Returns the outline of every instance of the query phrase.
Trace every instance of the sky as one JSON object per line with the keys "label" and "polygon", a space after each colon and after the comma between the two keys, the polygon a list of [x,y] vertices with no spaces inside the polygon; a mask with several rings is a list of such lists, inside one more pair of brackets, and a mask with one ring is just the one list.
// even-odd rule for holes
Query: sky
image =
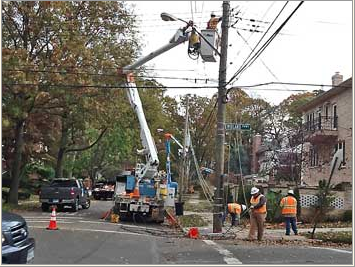
{"label": "sky", "polygon": [[[254,63],[242,73],[238,80],[232,82],[233,86],[248,86],[261,83],[277,82],[331,85],[331,76],[338,72],[343,76],[345,80],[352,76],[353,41],[352,30],[352,1],[305,1],[302,6],[298,9],[281,31],[272,41]],[[293,11],[300,2],[296,1],[290,1],[276,20],[272,26],[271,25],[287,1],[230,1],[231,23],[235,26],[229,28],[229,37],[227,73],[227,81],[233,76],[270,26],[269,32],[264,37],[255,51],[269,38]],[[180,21],[168,22],[161,20],[160,13],[166,12],[187,21],[193,20],[198,30],[205,29],[212,10],[218,16],[222,15],[222,1],[133,1],[129,2],[137,16],[140,34],[143,46],[142,55],[146,55],[167,44],[178,28],[183,27],[184,23]],[[161,55],[145,64],[153,77],[172,77],[181,79],[156,78],[159,82],[168,87],[176,87],[217,86],[218,82],[219,58],[216,63],[204,62],[201,58],[194,60],[188,58],[186,42]],[[300,93],[292,90],[330,90],[328,86],[295,86],[278,84],[245,89],[248,94],[253,97],[260,97],[274,104],[279,103],[293,93]],[[190,93],[210,97],[218,90],[214,88],[204,88],[200,89],[168,89],[167,94],[174,97]],[[248,31],[256,28],[262,33]],[[221,34],[221,28],[219,23],[219,30]]]}

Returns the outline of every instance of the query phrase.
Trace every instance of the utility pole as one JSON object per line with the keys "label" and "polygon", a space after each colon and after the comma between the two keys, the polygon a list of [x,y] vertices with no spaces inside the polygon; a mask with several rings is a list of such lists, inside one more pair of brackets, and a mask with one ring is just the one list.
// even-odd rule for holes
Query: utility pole
{"label": "utility pole", "polygon": [[183,158],[183,164],[184,172],[183,170],[184,178],[184,186],[185,194],[188,189],[188,182],[189,180],[187,168],[187,153],[186,151],[188,147],[188,132],[189,122],[188,124],[189,118],[189,99],[190,95],[188,94],[186,97],[186,109],[185,120],[184,135],[184,139]]}
{"label": "utility pole", "polygon": [[180,169],[180,173],[179,192],[179,197],[178,201],[181,203],[183,201],[182,196],[185,193],[186,189],[186,185],[188,178],[187,176],[186,178],[187,173],[186,168],[186,159],[187,155],[186,150],[188,146],[187,141],[188,143],[188,135],[187,137],[188,131],[188,120],[189,100],[189,95],[186,96],[187,101],[186,106],[185,122],[184,133],[184,139],[183,154],[182,163]]}
{"label": "utility pole", "polygon": [[222,191],[223,187],[224,167],[224,153],[225,131],[224,127],[225,119],[225,114],[226,87],[225,89],[226,79],[227,53],[228,47],[228,37],[230,5],[229,1],[223,1],[223,13],[222,22],[221,51],[219,71],[218,103],[217,118],[216,154],[215,152],[216,160],[216,190],[214,196],[213,223],[213,232],[218,233],[222,232],[222,223],[223,201],[223,196]]}

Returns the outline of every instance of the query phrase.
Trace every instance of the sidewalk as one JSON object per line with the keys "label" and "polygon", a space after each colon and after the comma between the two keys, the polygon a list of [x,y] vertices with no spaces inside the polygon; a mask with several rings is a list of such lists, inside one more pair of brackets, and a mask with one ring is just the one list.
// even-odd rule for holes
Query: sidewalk
{"label": "sidewalk", "polygon": [[[247,227],[242,226],[230,227],[230,223],[228,221],[222,229],[222,233],[213,233],[213,216],[212,212],[206,212],[184,211],[184,215],[188,215],[195,214],[201,216],[205,222],[206,221],[208,225],[203,227],[197,227],[201,236],[206,239],[215,237],[219,237],[231,239],[233,238],[238,239],[247,239],[250,225],[245,226]],[[294,235],[292,231],[290,236],[285,236],[285,229],[268,229],[267,224],[266,226],[263,239],[268,240],[306,240],[307,238],[301,235]],[[347,227],[345,228],[317,228],[315,232],[333,232],[348,231],[352,232],[352,227]],[[205,200],[200,199],[197,193],[189,195],[187,202],[192,204],[197,205]],[[300,228],[299,226],[298,231],[299,234],[311,232],[314,229],[310,228]],[[184,228],[184,232],[187,234],[191,227]]]}
{"label": "sidewalk", "polygon": [[[195,214],[201,216],[209,225],[202,227],[197,227],[201,236],[208,238],[211,237],[219,237],[241,239],[247,239],[250,226],[248,224],[245,228],[243,225],[230,228],[230,224],[227,222],[223,228],[222,226],[222,233],[213,233],[213,214],[210,212],[199,212],[185,211],[184,214],[185,215]],[[264,232],[264,239],[271,240],[303,240],[308,239],[304,236],[300,235],[294,235],[292,231],[290,236],[285,236],[285,229],[268,229],[266,225]],[[352,227],[348,227],[344,228],[317,228],[315,232],[331,232],[352,231]],[[311,232],[314,229],[310,228],[298,228],[298,232],[299,234]],[[183,229],[186,234],[190,229],[191,227],[187,227]]]}
{"label": "sidewalk", "polygon": [[[249,224],[247,227],[239,226],[233,227],[227,226],[222,228],[222,233],[213,233],[213,226],[212,224],[205,227],[197,227],[201,236],[208,238],[211,237],[220,237],[238,239],[244,240],[247,239],[249,231]],[[264,235],[263,240],[291,240],[293,241],[304,240],[308,239],[306,237],[299,234],[311,232],[314,229],[310,228],[299,228],[298,231],[299,235],[294,235],[292,231],[290,236],[286,236],[284,229],[264,229]],[[315,232],[329,232],[352,231],[352,228],[317,228]],[[187,234],[190,228],[184,228],[184,230]]]}

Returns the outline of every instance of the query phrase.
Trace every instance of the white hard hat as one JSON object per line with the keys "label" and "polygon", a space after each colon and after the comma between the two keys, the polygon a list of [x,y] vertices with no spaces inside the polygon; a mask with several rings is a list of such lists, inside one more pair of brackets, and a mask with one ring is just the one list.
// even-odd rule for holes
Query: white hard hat
{"label": "white hard hat", "polygon": [[289,191],[288,189],[288,194],[290,194],[294,195],[294,192],[291,188]]}
{"label": "white hard hat", "polygon": [[259,191],[259,189],[255,187],[252,187],[251,189],[251,193],[252,195],[258,193]]}
{"label": "white hard hat", "polygon": [[242,207],[242,211],[245,211],[247,207],[245,206],[247,205],[242,204],[241,207]]}
{"label": "white hard hat", "polygon": [[215,13],[213,12],[211,12],[211,16],[215,16]]}

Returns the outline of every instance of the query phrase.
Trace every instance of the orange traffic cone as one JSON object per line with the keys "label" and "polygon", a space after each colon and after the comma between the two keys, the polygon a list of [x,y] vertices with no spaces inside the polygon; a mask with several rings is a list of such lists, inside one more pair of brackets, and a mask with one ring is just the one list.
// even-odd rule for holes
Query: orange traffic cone
{"label": "orange traffic cone", "polygon": [[199,237],[199,233],[198,229],[199,228],[193,227],[189,229],[188,236],[189,238],[196,239]]}
{"label": "orange traffic cone", "polygon": [[56,218],[56,211],[54,206],[52,209],[52,210],[49,226],[45,229],[50,230],[58,230],[59,228],[57,227]]}

